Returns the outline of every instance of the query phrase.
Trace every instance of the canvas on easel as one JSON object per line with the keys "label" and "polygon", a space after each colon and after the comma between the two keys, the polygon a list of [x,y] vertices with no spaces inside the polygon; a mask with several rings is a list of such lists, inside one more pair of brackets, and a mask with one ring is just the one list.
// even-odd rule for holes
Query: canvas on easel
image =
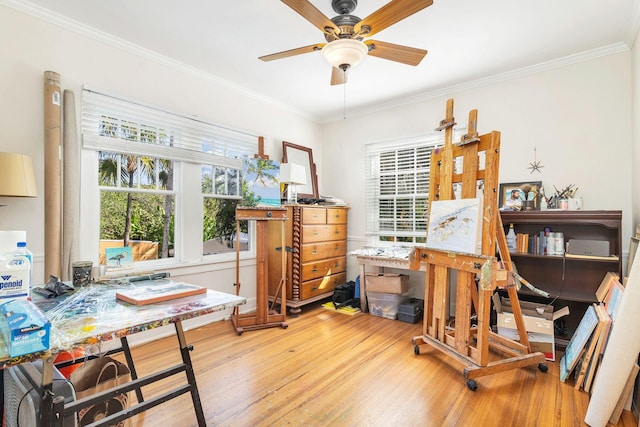
{"label": "canvas on easel", "polygon": [[469,199],[439,200],[431,202],[426,247],[436,249],[457,252],[477,254],[481,254],[482,232],[482,198],[467,198]]}
{"label": "canvas on easel", "polygon": [[[459,142],[453,143],[453,127],[456,123],[453,113],[453,99],[448,99],[445,118],[436,129],[445,132],[445,144],[432,151],[429,184],[429,211],[430,222],[426,248],[414,247],[410,257],[410,269],[417,270],[422,263],[426,264],[424,310],[422,334],[413,338],[414,352],[419,355],[421,345],[427,345],[439,350],[465,365],[463,372],[469,389],[476,390],[478,385],[475,379],[484,376],[537,364],[540,371],[546,372],[545,354],[531,350],[516,288],[509,283],[512,267],[497,203],[497,194],[500,147],[500,132],[494,131],[480,136],[477,131],[477,110],[470,111],[467,131]],[[477,219],[466,218],[467,223],[474,224],[476,234],[469,234],[466,247],[456,246],[445,248],[441,245],[453,236],[444,233],[438,237],[438,231],[449,231],[449,226],[463,227],[458,217],[446,217],[447,213],[438,213],[437,201],[476,203],[470,200],[478,197],[479,181],[482,186],[482,203],[477,205],[479,214]],[[512,304],[519,341],[501,336],[490,328],[491,308],[491,296],[497,288],[506,289]],[[449,308],[450,279],[455,271],[456,276],[455,305],[455,321],[451,327]],[[500,353],[502,358],[497,359],[489,352],[490,348]],[[433,248],[433,238],[437,238],[440,249]],[[496,256],[496,245],[501,256],[501,263]],[[459,163],[462,168],[454,167],[454,162]],[[475,239],[480,236],[481,243]]]}
{"label": "canvas on easel", "polygon": [[266,158],[252,158],[244,160],[243,165],[242,176],[244,197],[252,199],[256,206],[281,206],[279,176],[280,178],[280,163]]}

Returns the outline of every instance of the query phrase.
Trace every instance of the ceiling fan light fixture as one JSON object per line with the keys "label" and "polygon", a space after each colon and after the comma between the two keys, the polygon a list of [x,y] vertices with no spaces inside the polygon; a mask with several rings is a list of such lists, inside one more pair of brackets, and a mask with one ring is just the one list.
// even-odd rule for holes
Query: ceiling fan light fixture
{"label": "ceiling fan light fixture", "polygon": [[322,54],[325,59],[332,67],[344,69],[355,66],[361,62],[368,53],[368,48],[362,41],[351,39],[337,39],[325,45],[322,50]]}

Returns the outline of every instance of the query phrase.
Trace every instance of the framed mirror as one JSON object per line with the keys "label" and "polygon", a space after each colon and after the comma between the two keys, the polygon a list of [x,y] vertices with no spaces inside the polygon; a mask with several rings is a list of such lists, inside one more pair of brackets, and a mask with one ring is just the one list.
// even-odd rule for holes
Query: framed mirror
{"label": "framed mirror", "polygon": [[306,147],[283,141],[283,163],[293,163],[301,165],[305,167],[306,177],[307,184],[297,186],[298,190],[298,197],[317,199],[319,198],[318,186],[315,163],[313,161],[312,149]]}

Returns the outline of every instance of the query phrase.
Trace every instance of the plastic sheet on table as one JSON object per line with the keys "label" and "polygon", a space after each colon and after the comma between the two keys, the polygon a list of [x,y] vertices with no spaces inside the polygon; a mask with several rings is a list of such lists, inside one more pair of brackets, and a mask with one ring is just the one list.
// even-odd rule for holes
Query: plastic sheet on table
{"label": "plastic sheet on table", "polygon": [[51,349],[66,349],[100,343],[130,334],[160,327],[176,321],[227,308],[231,308],[239,303],[245,303],[246,299],[220,292],[210,290],[205,294],[197,295],[141,306],[130,304],[116,299],[116,291],[132,285],[115,285],[93,284],[62,298],[48,299],[37,303],[52,323]]}

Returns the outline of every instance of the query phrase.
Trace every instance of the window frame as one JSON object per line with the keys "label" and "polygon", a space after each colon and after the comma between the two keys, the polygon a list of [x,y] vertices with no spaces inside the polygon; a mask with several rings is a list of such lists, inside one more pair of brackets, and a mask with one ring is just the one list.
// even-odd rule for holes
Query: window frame
{"label": "window frame", "polygon": [[[129,191],[123,187],[104,188],[98,183],[99,150],[169,159],[173,161],[174,180],[172,193],[174,197],[174,257],[136,262],[132,268],[153,269],[233,261],[236,256],[235,251],[203,255],[203,206],[205,197],[242,200],[242,195],[231,195],[202,194],[202,165],[209,165],[237,169],[241,175],[242,163],[240,155],[249,156],[258,149],[258,137],[242,131],[238,131],[138,102],[96,91],[84,86],[82,100],[83,112],[81,118],[85,121],[85,92],[114,99],[118,102],[130,103],[136,108],[155,110],[175,121],[170,126],[179,126],[180,120],[195,122],[196,132],[200,129],[212,132],[216,140],[203,142],[200,146],[205,146],[211,151],[198,153],[198,144],[192,144],[181,147],[173,147],[129,141],[117,138],[111,139],[87,132],[83,122],[80,156],[80,179],[81,199],[79,220],[80,238],[80,253],[91,255],[82,258],[92,260],[97,267],[99,261],[100,231],[100,191]],[[254,257],[253,228],[250,223],[249,249],[240,253],[242,259]],[[123,114],[118,119],[135,121]],[[140,127],[150,122],[138,120]],[[235,158],[225,157],[231,153],[235,154]]]}
{"label": "window frame", "polygon": [[[365,144],[365,194],[366,216],[365,236],[366,246],[373,247],[402,247],[425,246],[426,242],[429,187],[431,163],[430,165],[431,151],[435,148],[444,146],[444,132],[431,132],[427,134],[409,138],[373,142]],[[421,221],[415,216],[415,208],[410,220],[399,218],[396,211],[392,217],[384,217],[381,211],[380,199],[390,199],[411,201],[415,207],[417,201],[425,200],[424,230],[415,226]],[[385,185],[382,177],[388,177],[387,181],[394,182],[397,190],[400,175],[407,176],[411,171],[415,179],[410,183],[404,180],[407,186],[413,186],[414,191],[410,193],[398,194],[383,194]],[[413,168],[398,168],[398,163],[406,162],[406,156],[398,162],[398,154],[404,151],[415,150],[414,160],[419,162],[417,151],[424,148],[428,150],[428,164],[420,167],[414,163]],[[394,153],[396,161],[395,174],[388,170],[382,172],[381,158],[383,153]],[[413,222],[413,228],[408,231],[398,231],[398,222]],[[455,128],[453,140],[459,139],[464,133],[465,128]],[[383,229],[381,225],[384,221],[395,224],[393,230]],[[382,240],[384,236],[392,237],[393,241]],[[394,203],[393,208],[395,212],[398,208],[398,204]],[[412,242],[402,241],[397,239],[412,239]]]}

